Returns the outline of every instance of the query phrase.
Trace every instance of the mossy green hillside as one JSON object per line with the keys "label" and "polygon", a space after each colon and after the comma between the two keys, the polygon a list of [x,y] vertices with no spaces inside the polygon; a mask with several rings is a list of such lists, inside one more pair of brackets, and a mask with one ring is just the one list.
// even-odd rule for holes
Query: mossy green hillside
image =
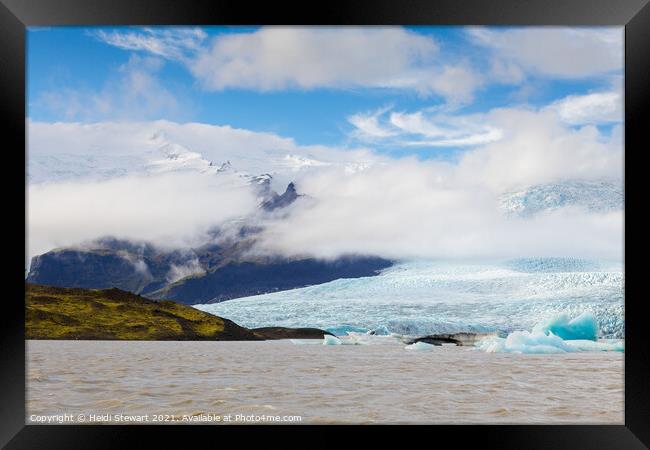
{"label": "mossy green hillside", "polygon": [[258,340],[263,338],[229,320],[183,305],[169,301],[152,301],[131,293],[116,289],[93,290],[89,289],[65,288],[26,284],[25,302],[26,306],[26,339],[162,340]]}

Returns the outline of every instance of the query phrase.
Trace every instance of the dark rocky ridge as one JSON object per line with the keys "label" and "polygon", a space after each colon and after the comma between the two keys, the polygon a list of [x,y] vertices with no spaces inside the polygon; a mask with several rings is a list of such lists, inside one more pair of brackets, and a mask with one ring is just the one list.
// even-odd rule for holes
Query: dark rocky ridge
{"label": "dark rocky ridge", "polygon": [[257,328],[251,329],[255,334],[269,340],[286,339],[323,339],[325,335],[329,335],[334,336],[334,334],[315,328],[297,328],[275,327],[265,327],[261,328]]}
{"label": "dark rocky ridge", "polygon": [[311,259],[289,260],[281,259],[256,262],[231,262],[215,270],[202,275],[185,279],[181,282],[169,285],[158,291],[148,294],[152,298],[166,298],[178,301],[185,299],[191,299],[193,303],[215,303],[231,299],[291,289],[328,282],[340,278],[353,278],[377,275],[380,270],[390,266],[390,262],[381,258],[363,257],[348,257],[330,261]]}
{"label": "dark rocky ridge", "polygon": [[[251,243],[245,240],[227,245],[211,245],[185,252],[167,252],[143,245],[146,250],[135,253],[124,249],[132,243],[108,239],[95,248],[54,250],[34,258],[26,282],[55,286],[94,289],[118,288],[154,299],[165,298],[187,304],[208,303],[319,284],[342,278],[352,278],[376,275],[379,271],[392,265],[391,261],[375,257],[351,256],[329,261],[310,258],[294,259],[271,257],[252,259],[243,255]],[[182,267],[193,261],[200,272],[175,281],[167,279],[173,267]]]}
{"label": "dark rocky ridge", "polygon": [[279,208],[283,208],[291,204],[300,196],[296,190],[295,184],[292,181],[287,187],[285,191],[282,195],[278,195],[277,193],[273,192],[270,194],[268,199],[261,204],[262,208],[268,211],[271,211]]}

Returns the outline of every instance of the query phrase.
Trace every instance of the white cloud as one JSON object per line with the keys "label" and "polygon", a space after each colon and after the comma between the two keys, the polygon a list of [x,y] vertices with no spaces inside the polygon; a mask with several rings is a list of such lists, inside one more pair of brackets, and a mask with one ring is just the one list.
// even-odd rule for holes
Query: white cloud
{"label": "white cloud", "polygon": [[172,264],[168,273],[166,277],[167,282],[172,283],[192,275],[203,274],[206,272],[200,264],[199,260],[195,257],[183,265]]}
{"label": "white cloud", "polygon": [[275,90],[296,87],[306,89],[321,87],[349,87],[362,86],[391,87],[414,83],[407,77],[421,64],[431,63],[438,52],[438,45],[433,39],[399,28],[371,27],[367,28],[287,27],[264,27],[254,32],[220,35],[215,38],[209,51],[200,54],[191,69],[208,89],[219,90],[230,87]]}
{"label": "white cloud", "polygon": [[347,119],[355,128],[351,134],[353,138],[381,145],[403,146],[410,147],[416,146],[427,147],[456,147],[475,146],[499,140],[502,134],[501,130],[487,124],[485,116],[480,114],[473,115],[455,116],[443,114],[432,114],[421,111],[412,113],[398,112],[390,112],[390,109],[384,108],[368,113],[359,113],[351,116]]}
{"label": "white cloud", "polygon": [[439,44],[431,37],[397,27],[291,27],[269,26],[250,32],[240,32],[216,35],[208,44],[205,32],[198,29],[172,29],[168,30],[148,29],[126,32],[99,32],[95,35],[106,43],[126,50],[143,51],[182,62],[206,90],[217,91],[233,88],[272,91],[291,89],[347,89],[370,88],[411,90],[426,96],[436,95],[442,97],[453,107],[471,102],[475,91],[483,85],[483,77],[472,69],[468,63],[442,60],[439,56]]}
{"label": "white cloud", "polygon": [[623,167],[622,148],[622,139],[614,132],[610,138],[603,137],[596,127],[590,126],[573,129],[567,126],[554,111],[546,110],[537,111],[521,109],[494,109],[487,117],[487,122],[503,131],[503,139],[465,153],[459,161],[458,176],[466,183],[481,183],[495,190],[517,188],[533,184],[550,182],[560,179],[590,179],[613,178],[620,179]]}
{"label": "white cloud", "polygon": [[28,246],[30,255],[39,254],[58,246],[68,246],[107,235],[123,238],[151,241],[164,246],[187,246],[213,226],[247,214],[255,210],[257,201],[251,189],[222,182],[219,177],[193,174],[162,174],[154,176],[130,176],[101,181],[69,181],[36,185],[30,185],[28,189]]}
{"label": "white cloud", "polygon": [[[577,78],[597,76],[623,70],[623,27],[578,28],[550,27],[540,27],[510,28],[503,30],[498,30],[481,27],[470,27],[467,32],[474,42],[491,49],[496,59],[495,74],[511,79],[516,77],[517,66],[530,73],[562,78]],[[505,75],[503,69],[507,70]]]}
{"label": "white cloud", "polygon": [[380,119],[386,112],[391,110],[393,108],[389,107],[366,113],[359,113],[349,116],[348,120],[355,128],[353,135],[360,139],[368,141],[395,136],[399,134],[398,130],[391,129],[384,124],[380,124]]}
{"label": "white cloud", "polygon": [[[499,209],[499,194],[536,184],[554,183],[563,180],[610,180],[614,183],[621,183],[623,158],[622,142],[617,132],[607,139],[594,127],[571,128],[555,112],[520,109],[498,109],[486,114],[485,121],[503,130],[502,139],[464,152],[457,163],[403,159],[374,165],[361,172],[347,174],[338,168],[327,168],[306,178],[298,178],[297,187],[310,197],[293,206],[288,217],[269,224],[262,247],[265,251],[289,254],[313,254],[327,258],[347,253],[373,254],[394,258],[495,258],[521,256],[572,256],[621,258],[623,216],[621,211],[602,213],[566,208],[529,218],[506,217]],[[429,122],[413,120],[402,127],[423,134],[437,135],[440,131]]]}
{"label": "white cloud", "polygon": [[400,259],[423,258],[504,258],[520,256],[571,256],[620,258],[622,249],[622,215],[620,211],[600,214],[563,210],[529,219],[507,218],[499,211],[496,193],[481,187],[455,184],[448,165],[403,160],[389,165],[377,165],[355,174],[346,174],[338,170],[323,171],[298,183],[299,188],[311,196],[310,201],[298,200],[288,217],[268,223],[264,239],[258,248],[267,252],[294,255],[308,254],[329,259],[349,253],[377,255]]}
{"label": "white cloud", "polygon": [[483,77],[478,73],[471,69],[468,64],[451,66],[449,65],[443,67],[439,73],[431,77],[428,84],[431,90],[447,99],[451,107],[471,103],[473,99],[475,91],[479,89],[484,83]]}
{"label": "white cloud", "polygon": [[182,102],[158,80],[156,74],[162,67],[163,61],[159,58],[133,55],[126,64],[119,67],[116,77],[110,78],[99,91],[76,88],[65,88],[45,92],[35,101],[41,106],[67,120],[100,120],[108,117],[119,120],[131,119],[155,118],[160,116],[171,117],[181,114],[183,107]]}
{"label": "white cloud", "polygon": [[522,68],[517,64],[496,58],[492,58],[490,62],[490,77],[492,81],[503,84],[518,84],[525,80],[525,74]]}
{"label": "white cloud", "polygon": [[99,30],[90,34],[108,44],[125,50],[136,51],[144,51],[167,59],[178,60],[184,60],[199,49],[202,43],[207,37],[207,33],[200,28],[170,27],[158,27],[154,28],[147,27],[127,32],[114,31],[110,32]]}
{"label": "white cloud", "polygon": [[571,95],[554,102],[547,107],[556,111],[564,122],[574,125],[594,124],[621,123],[623,120],[623,101],[621,93],[612,91],[605,92],[597,92],[584,95]]}

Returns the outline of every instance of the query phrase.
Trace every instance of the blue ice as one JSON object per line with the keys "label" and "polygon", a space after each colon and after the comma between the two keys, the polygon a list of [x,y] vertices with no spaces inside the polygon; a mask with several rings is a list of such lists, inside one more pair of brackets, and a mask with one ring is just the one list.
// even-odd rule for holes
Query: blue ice
{"label": "blue ice", "polygon": [[572,320],[564,313],[536,324],[532,331],[516,331],[509,334],[506,338],[492,337],[483,340],[476,344],[479,349],[492,353],[561,353],[583,351],[624,351],[624,341],[617,339],[604,339],[598,340],[598,327],[595,317],[589,312],[584,312]]}
{"label": "blue ice", "polygon": [[540,332],[546,334],[551,333],[565,340],[587,340],[596,341],[599,333],[598,324],[594,316],[591,312],[585,311],[574,319],[570,319],[568,315],[564,313],[547,320],[540,322],[533,327],[533,332]]}
{"label": "blue ice", "polygon": [[322,344],[325,345],[341,345],[342,341],[338,338],[334,336],[329,335],[325,335]]}

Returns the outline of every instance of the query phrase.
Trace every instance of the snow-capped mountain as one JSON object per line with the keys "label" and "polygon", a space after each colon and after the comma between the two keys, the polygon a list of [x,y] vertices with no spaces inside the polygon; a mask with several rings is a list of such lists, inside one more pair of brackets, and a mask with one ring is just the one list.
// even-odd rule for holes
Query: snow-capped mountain
{"label": "snow-capped mountain", "polygon": [[504,193],[499,198],[499,203],[502,210],[509,214],[524,217],[532,216],[544,211],[551,211],[566,207],[573,207],[583,209],[590,212],[605,212],[623,208],[624,195],[621,184],[611,181],[600,181],[568,180],[555,183],[538,185],[534,185],[521,190]]}
{"label": "snow-capped mountain", "polygon": [[367,167],[377,158],[362,150],[341,150],[316,146],[300,147],[290,140],[266,133],[255,133],[229,127],[198,124],[178,124],[162,121],[134,124],[112,123],[90,124],[50,124],[29,122],[28,127],[28,150],[27,175],[29,184],[83,180],[104,180],[129,175],[142,175],[187,172],[202,174],[232,173],[229,161],[235,163],[237,175],[251,176],[272,175],[275,189],[281,189],[300,174],[326,167],[340,166],[355,172]]}

